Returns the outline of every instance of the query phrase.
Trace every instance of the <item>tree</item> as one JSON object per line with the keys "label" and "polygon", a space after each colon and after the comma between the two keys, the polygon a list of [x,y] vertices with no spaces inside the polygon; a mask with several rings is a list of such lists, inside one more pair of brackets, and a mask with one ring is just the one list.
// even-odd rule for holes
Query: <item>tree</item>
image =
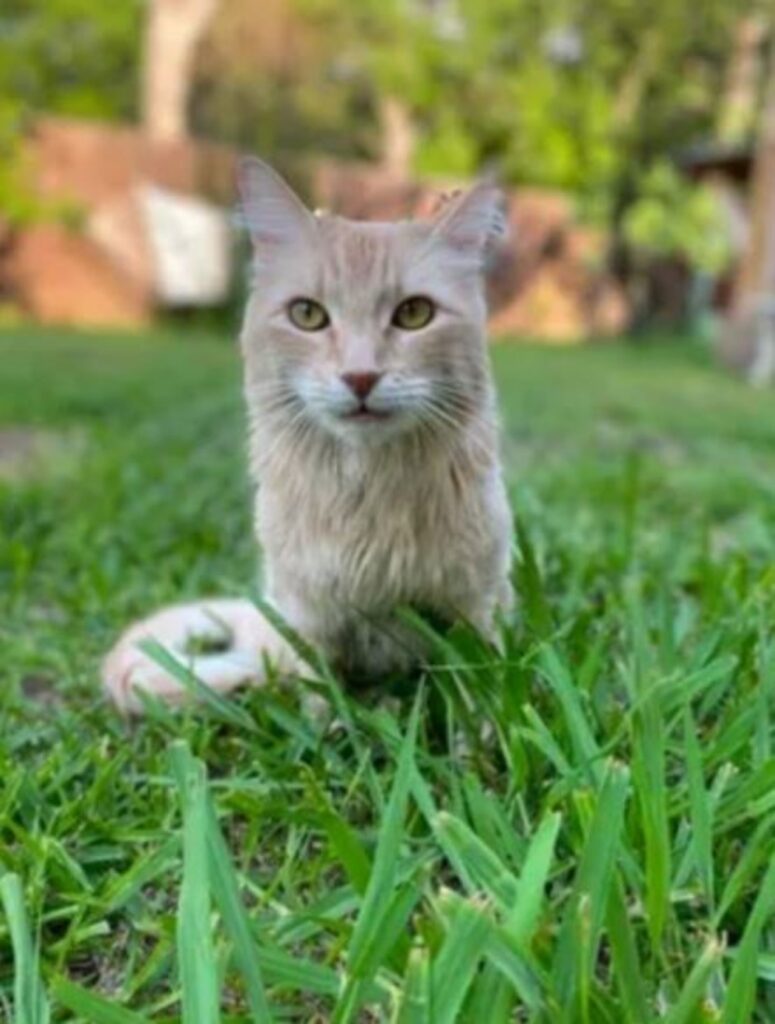
{"label": "tree", "polygon": [[725,355],[733,365],[746,370],[754,383],[765,384],[775,380],[775,228],[775,81],[775,31],[770,42],[770,56],[765,94],[756,147],[751,203],[750,236],[738,273],[732,309],[724,341]]}
{"label": "tree", "polygon": [[149,135],[159,140],[174,140],[187,135],[189,97],[191,90],[196,49],[217,9],[218,0],[149,0],[143,49],[142,104],[142,122]]}

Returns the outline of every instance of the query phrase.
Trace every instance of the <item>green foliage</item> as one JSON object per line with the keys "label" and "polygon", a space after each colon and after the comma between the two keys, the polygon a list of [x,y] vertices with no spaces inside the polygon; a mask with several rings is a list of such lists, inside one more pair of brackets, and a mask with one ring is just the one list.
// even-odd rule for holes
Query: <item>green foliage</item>
{"label": "green foliage", "polygon": [[89,0],[4,0],[0,18],[0,122],[7,125],[14,119],[22,124],[30,115],[43,112],[108,119],[130,116],[136,108],[140,29],[143,6],[139,0],[124,0],[120,3],[95,4]]}
{"label": "green foliage", "polygon": [[682,258],[692,266],[712,274],[722,271],[728,264],[731,257],[729,233],[725,221],[723,209],[709,187],[690,183],[666,163],[656,164],[644,177],[639,196],[627,213],[623,225],[624,236],[634,248],[647,254]]}
{"label": "green foliage", "polygon": [[[125,1024],[186,1020],[505,1024],[521,1019],[537,1024],[767,1024],[775,1018],[775,761],[773,399],[721,374],[686,346],[605,346],[563,351],[504,345],[493,351],[504,420],[503,445],[518,520],[520,617],[497,657],[464,629],[434,640],[437,650],[421,690],[383,704],[341,692],[308,650],[311,681],[205,702],[175,715],[156,709],[134,726],[123,723],[97,692],[98,659],[123,624],[162,601],[251,590],[253,556],[237,360],[231,345],[197,336],[133,338],[26,332],[0,336],[0,874],[0,1005],[17,1024],[53,1019]],[[308,687],[334,706],[331,726],[304,714],[302,698]],[[13,462],[12,447],[21,430],[38,437],[38,455]]]}
{"label": "green foliage", "polygon": [[77,221],[78,211],[68,204],[43,201],[29,188],[30,169],[24,153],[22,139],[35,116],[46,113],[109,119],[129,117],[136,107],[141,0],[124,0],[120,3],[95,4],[89,0],[4,0],[0,16],[0,215],[15,227],[41,220]]}
{"label": "green foliage", "polygon": [[[564,188],[576,195],[588,217],[615,223],[649,183],[648,169],[676,147],[712,132],[729,56],[729,40],[735,22],[755,1],[703,0],[700,18],[696,0],[601,0],[593,6],[583,0],[451,0],[430,4],[388,0],[291,0],[265,4],[259,17],[245,0],[223,0],[208,42],[202,47],[192,94],[191,114],[193,130],[284,161],[324,153],[352,157],[377,156],[381,147],[380,104],[385,95],[401,99],[417,127],[416,170],[429,174],[465,176],[493,162],[507,181]],[[8,151],[31,115],[46,112],[112,119],[131,117],[137,108],[143,2],[135,0],[103,5],[89,0],[5,0],[0,18],[0,150]],[[4,174],[0,199],[23,219],[25,199]],[[716,266],[718,262],[693,235],[683,248]],[[698,200],[686,221],[687,233],[697,232],[703,214]],[[655,218],[653,195],[635,217],[637,223]],[[652,224],[650,235],[665,234]]]}
{"label": "green foliage", "polygon": [[466,130],[464,125],[450,107],[439,118],[434,127],[434,131],[423,138],[418,148],[415,162],[416,170],[422,175],[465,178],[473,176],[477,172],[479,160],[475,141]]}
{"label": "green foliage", "polygon": [[449,157],[453,172],[496,159],[508,180],[568,188],[610,213],[623,182],[637,175],[654,157],[711,129],[727,64],[729,35],[744,6],[721,0],[707,0],[698,19],[694,0],[662,0],[646,5],[634,0],[603,0],[592,8],[582,0],[535,4],[527,0],[467,0],[432,5],[389,3],[344,4],[336,0],[295,0],[300,16],[325,27],[337,44],[334,52],[310,69],[311,80],[324,78],[337,65],[349,69],[342,90],[399,96],[413,113],[420,128],[418,161],[421,168],[436,169]]}

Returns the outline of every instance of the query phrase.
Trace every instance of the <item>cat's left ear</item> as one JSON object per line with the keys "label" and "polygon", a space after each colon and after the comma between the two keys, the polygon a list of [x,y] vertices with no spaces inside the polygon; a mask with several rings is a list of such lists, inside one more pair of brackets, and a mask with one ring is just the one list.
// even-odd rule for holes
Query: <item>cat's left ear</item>
{"label": "cat's left ear", "polygon": [[433,238],[442,242],[461,256],[468,256],[483,266],[489,246],[506,236],[505,200],[502,191],[492,182],[484,181],[478,183],[468,190],[454,197],[445,204],[436,218]]}
{"label": "cat's left ear", "polygon": [[315,234],[315,219],[290,187],[270,166],[255,157],[245,157],[240,160],[237,176],[242,208],[246,224],[257,251],[284,246],[297,247],[309,242]]}

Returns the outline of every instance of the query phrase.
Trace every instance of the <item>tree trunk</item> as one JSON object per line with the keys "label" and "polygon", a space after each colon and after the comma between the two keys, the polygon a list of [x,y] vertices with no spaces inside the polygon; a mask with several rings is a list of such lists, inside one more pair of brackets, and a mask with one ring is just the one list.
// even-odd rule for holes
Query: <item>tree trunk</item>
{"label": "tree trunk", "polygon": [[415,145],[415,131],[408,108],[401,100],[392,96],[386,96],[380,100],[379,112],[381,131],[381,165],[394,179],[402,181],[408,179],[411,174],[411,168]]}
{"label": "tree trunk", "polygon": [[722,354],[731,365],[746,372],[755,383],[767,383],[775,379],[775,33],[773,33],[770,48],[767,84],[755,155],[749,217],[749,236],[735,283],[731,314],[722,346]]}
{"label": "tree trunk", "polygon": [[767,26],[764,18],[758,15],[751,15],[741,19],[736,28],[731,58],[719,113],[717,134],[721,142],[731,144],[746,143],[754,128],[762,68],[762,47],[766,40]]}
{"label": "tree trunk", "polygon": [[170,141],[185,137],[187,133],[187,107],[196,50],[217,7],[218,0],[148,0],[148,12],[145,31],[142,90],[142,120],[145,131],[156,140]]}

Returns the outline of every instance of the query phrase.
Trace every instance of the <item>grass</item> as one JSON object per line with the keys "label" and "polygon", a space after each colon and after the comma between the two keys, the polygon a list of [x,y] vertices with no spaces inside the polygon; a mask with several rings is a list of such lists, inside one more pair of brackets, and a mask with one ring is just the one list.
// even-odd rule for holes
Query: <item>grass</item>
{"label": "grass", "polygon": [[690,346],[677,343],[564,351],[504,346],[495,352],[504,423],[504,446],[519,529],[520,620],[498,662],[462,631],[438,642],[438,657],[418,687],[388,706],[352,699],[323,674],[319,687],[337,707],[330,729],[304,719],[297,690],[243,694],[227,716],[216,704],[127,726],[106,706],[97,688],[98,658],[124,623],[162,602],[211,593],[249,593],[255,575],[236,355],[224,340],[159,334],[141,339],[5,332],[0,340],[0,1015],[21,1024],[66,1020],[113,1024],[238,1021],[597,1024],[775,1021],[775,414],[775,399],[726,377]]}

